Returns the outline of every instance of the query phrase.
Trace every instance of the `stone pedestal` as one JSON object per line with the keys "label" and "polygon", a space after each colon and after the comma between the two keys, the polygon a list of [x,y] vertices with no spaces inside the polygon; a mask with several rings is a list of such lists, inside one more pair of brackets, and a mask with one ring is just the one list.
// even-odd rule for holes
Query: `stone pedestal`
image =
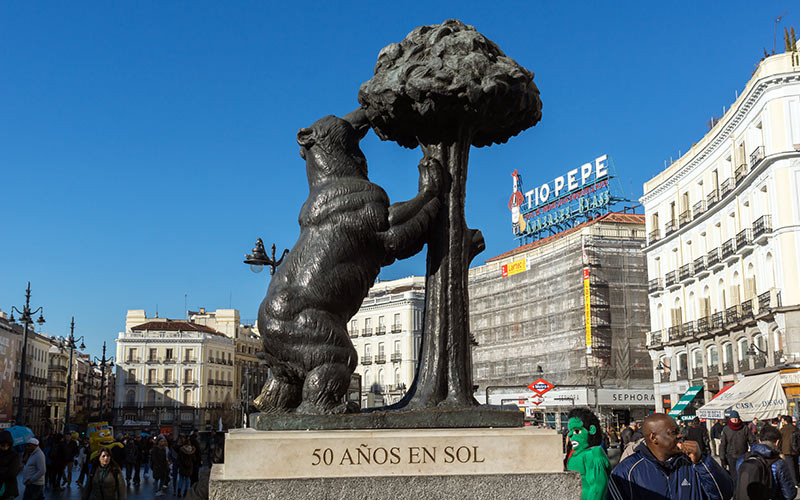
{"label": "stone pedestal", "polygon": [[524,428],[495,429],[395,429],[307,431],[270,431],[236,430],[230,432],[226,441],[224,463],[213,467],[210,484],[210,500],[239,500],[332,498],[360,498],[396,500],[407,498],[458,498],[518,499],[523,496],[545,499],[579,499],[581,490],[580,479],[576,473],[563,472],[561,437],[553,431]]}

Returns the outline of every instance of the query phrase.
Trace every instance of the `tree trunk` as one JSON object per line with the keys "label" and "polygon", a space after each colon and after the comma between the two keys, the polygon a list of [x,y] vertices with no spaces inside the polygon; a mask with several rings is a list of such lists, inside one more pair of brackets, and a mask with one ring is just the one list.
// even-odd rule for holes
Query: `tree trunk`
{"label": "tree trunk", "polygon": [[423,146],[426,156],[437,158],[445,170],[444,184],[440,198],[442,204],[439,214],[431,226],[428,244],[426,284],[426,303],[423,334],[416,377],[406,397],[398,406],[409,408],[444,407],[454,408],[476,406],[472,391],[471,351],[468,306],[468,266],[471,259],[472,233],[467,226],[465,218],[465,191],[470,143],[468,134],[463,134],[457,142]]}

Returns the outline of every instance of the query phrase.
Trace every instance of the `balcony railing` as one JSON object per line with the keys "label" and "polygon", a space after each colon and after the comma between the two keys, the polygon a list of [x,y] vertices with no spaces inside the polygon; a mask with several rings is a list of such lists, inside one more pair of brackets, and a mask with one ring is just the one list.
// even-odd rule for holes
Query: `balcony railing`
{"label": "balcony railing", "polygon": [[655,229],[649,233],[649,243],[652,244],[660,239],[660,231],[659,229]]}
{"label": "balcony railing", "polygon": [[378,364],[385,364],[386,362],[386,355],[384,354],[377,354],[375,358],[375,363]]}
{"label": "balcony railing", "polygon": [[758,238],[762,235],[772,233],[771,216],[769,215],[765,215],[757,219],[753,224],[753,228],[754,238]]}
{"label": "balcony railing", "polygon": [[765,354],[758,353],[755,358],[754,361],[754,367],[757,368],[762,368],[766,367],[767,362],[767,358]]}
{"label": "balcony railing", "polygon": [[691,221],[691,212],[690,210],[686,210],[679,215],[679,225],[682,226],[686,224]]}
{"label": "balcony railing", "polygon": [[361,362],[364,365],[371,365],[372,363],[372,356],[370,355],[366,355],[362,357]]}
{"label": "balcony railing", "polygon": [[732,179],[728,178],[721,183],[720,188],[720,198],[724,198],[727,194],[731,192],[733,188],[733,184]]}
{"label": "balcony railing", "polygon": [[722,248],[722,259],[725,259],[733,255],[734,255],[736,246],[735,245],[735,240],[732,238],[723,243]]}
{"label": "balcony railing", "polygon": [[682,332],[682,336],[685,337],[691,337],[695,335],[695,325],[693,321],[690,321],[685,323],[681,326]]}
{"label": "balcony railing", "polygon": [[734,305],[734,306],[727,308],[725,314],[725,323],[730,324],[735,323],[739,321],[739,305]]}
{"label": "balcony railing", "polygon": [[696,203],[693,206],[692,210],[696,217],[702,213],[705,212],[706,208],[706,204],[705,200],[701,200]]}
{"label": "balcony railing", "polygon": [[670,341],[678,339],[682,337],[681,332],[681,325],[676,325],[678,326],[672,326],[668,328],[668,338]]}
{"label": "balcony railing", "polygon": [[402,354],[398,352],[396,352],[391,354],[391,361],[394,362],[400,362],[402,359]]}
{"label": "balcony railing", "polygon": [[138,363],[140,362],[139,358],[131,357],[130,357],[126,359],[125,363]]}
{"label": "balcony railing", "polygon": [[707,332],[710,328],[710,319],[709,315],[701,318],[700,317],[697,321],[697,329],[698,333],[703,333]]}
{"label": "balcony railing", "polygon": [[385,325],[381,325],[377,327],[376,335],[385,335],[387,331],[386,327]]}
{"label": "balcony railing", "polygon": [[358,335],[358,330],[356,329],[352,329],[354,330],[349,330],[349,337],[352,338],[356,338],[360,335]]}
{"label": "balcony railing", "polygon": [[694,273],[697,274],[706,270],[706,257],[704,256],[700,256],[702,257],[699,257],[693,261]]}
{"label": "balcony railing", "polygon": [[675,271],[671,271],[665,275],[665,287],[669,287],[673,285],[677,282],[677,274]]}
{"label": "balcony railing", "polygon": [[749,299],[741,302],[741,319],[753,318],[753,299]]}
{"label": "balcony railing", "polygon": [[369,327],[370,328],[364,328],[362,332],[362,336],[364,337],[368,337],[373,335],[373,328]]}
{"label": "balcony railing", "polygon": [[683,281],[693,276],[692,268],[692,264],[685,264],[679,268],[679,281]]}
{"label": "balcony railing", "polygon": [[734,370],[733,363],[732,361],[726,361],[722,363],[723,373],[724,374],[732,374]]}
{"label": "balcony railing", "polygon": [[393,324],[391,328],[391,333],[400,333],[402,330],[402,324]]}
{"label": "balcony railing", "polygon": [[670,220],[672,221],[668,221],[665,225],[665,236],[667,236],[674,232],[677,228],[677,222],[674,220]]}
{"label": "balcony railing", "polygon": [[196,363],[196,359],[194,358],[184,358],[181,363],[188,364]]}
{"label": "balcony railing", "polygon": [[751,153],[750,158],[750,164],[753,169],[765,156],[765,151],[764,146],[759,146]]}
{"label": "balcony railing", "polygon": [[747,174],[747,164],[742,162],[735,170],[734,179],[737,186],[741,181],[741,180],[745,178]]}
{"label": "balcony railing", "polygon": [[[176,361],[176,359],[172,358],[165,358],[163,361],[164,364],[174,364]],[[190,362],[188,361],[183,361],[186,362]]]}
{"label": "balcony railing", "polygon": [[648,289],[649,293],[652,293],[661,290],[663,290],[664,286],[663,281],[661,278],[657,278],[650,280],[648,283]]}
{"label": "balcony railing", "polygon": [[706,199],[707,205],[707,209],[709,209],[715,204],[719,201],[719,192],[716,188],[710,191]]}
{"label": "balcony railing", "polygon": [[650,345],[653,346],[657,346],[662,344],[662,331],[654,331],[656,332],[651,332]]}
{"label": "balcony railing", "polygon": [[716,312],[712,314],[711,321],[713,330],[714,329],[720,329],[723,327],[724,319],[724,313],[720,311],[721,312]]}
{"label": "balcony railing", "polygon": [[708,268],[712,268],[720,263],[720,253],[719,248],[715,248],[707,253],[707,264]]}
{"label": "balcony railing", "polygon": [[752,229],[746,228],[739,232],[736,237],[736,248],[740,250],[740,251],[753,242],[752,235]]}
{"label": "balcony railing", "polygon": [[771,300],[771,295],[770,291],[768,291],[758,295],[759,313],[763,312],[769,308]]}
{"label": "balcony railing", "polygon": [[148,358],[146,362],[148,364],[153,364],[158,363],[161,361],[157,358]]}
{"label": "balcony railing", "polygon": [[717,364],[712,364],[708,365],[708,376],[714,376],[718,374],[719,374],[719,365]]}

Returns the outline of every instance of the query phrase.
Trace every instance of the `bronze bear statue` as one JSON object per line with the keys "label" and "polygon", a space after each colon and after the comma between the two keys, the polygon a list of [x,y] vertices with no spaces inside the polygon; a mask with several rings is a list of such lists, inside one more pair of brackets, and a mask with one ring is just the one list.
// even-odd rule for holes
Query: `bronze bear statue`
{"label": "bronze bear statue", "polygon": [[437,216],[440,205],[439,195],[443,180],[443,169],[437,160],[424,157],[419,164],[419,192],[412,200],[390,205],[386,191],[368,180],[367,161],[358,144],[370,128],[365,113],[360,109],[342,118],[327,116],[300,130],[297,136],[301,157],[305,159],[310,193],[299,214],[300,236],[272,278],[258,314],[258,327],[264,347],[266,361],[273,375],[255,401],[257,407],[267,413],[294,411],[305,414],[347,413],[358,409],[344,400],[358,359],[347,330],[348,321],[356,314],[383,266],[418,253],[426,242],[430,221]]}

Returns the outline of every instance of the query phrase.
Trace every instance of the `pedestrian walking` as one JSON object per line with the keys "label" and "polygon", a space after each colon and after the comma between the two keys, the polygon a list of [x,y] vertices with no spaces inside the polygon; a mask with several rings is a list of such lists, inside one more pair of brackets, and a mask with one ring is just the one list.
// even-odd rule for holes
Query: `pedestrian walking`
{"label": "pedestrian walking", "polygon": [[38,439],[34,438],[30,438],[25,445],[27,458],[22,473],[22,481],[25,488],[23,496],[23,500],[44,500],[43,492],[45,481],[45,475],[47,471],[46,460],[43,452],[40,448]]}
{"label": "pedestrian walking", "polygon": [[88,470],[90,461],[89,458],[90,450],[88,441],[84,440],[81,444],[78,454],[78,465],[80,472],[79,478],[75,481],[79,486],[83,486],[84,480],[88,474]]}
{"label": "pedestrian walking", "polygon": [[125,442],[125,474],[127,485],[132,483],[137,486],[140,482],[139,473],[139,463],[140,459],[139,454],[139,449],[135,441],[131,436]]}
{"label": "pedestrian walking", "polygon": [[701,455],[698,444],[691,441],[680,442],[678,426],[672,418],[662,413],[655,413],[647,417],[642,428],[644,436],[644,442],[637,446],[635,453],[621,462],[613,470],[609,479],[607,500],[649,500],[658,498],[676,500],[729,500],[733,492],[733,480],[709,455]]}
{"label": "pedestrian walking", "polygon": [[633,439],[633,435],[636,431],[636,421],[631,421],[620,433],[620,438],[623,450],[632,442],[636,440]]}
{"label": "pedestrian walking", "polygon": [[800,433],[792,421],[792,417],[788,415],[784,415],[781,419],[781,426],[780,431],[781,435],[780,450],[792,476],[793,484],[797,484],[800,479],[800,471],[798,471],[798,456],[800,453]]}
{"label": "pedestrian walking", "polygon": [[181,497],[185,495],[191,484],[191,480],[193,471],[197,457],[196,449],[189,441],[178,449],[178,475],[177,496]]}
{"label": "pedestrian walking", "polygon": [[178,475],[179,471],[178,464],[178,458],[179,456],[178,451],[185,443],[185,437],[180,435],[179,435],[175,443],[170,448],[168,456],[171,466],[171,474],[173,495],[177,495],[178,487]]}
{"label": "pedestrian walking", "polygon": [[699,417],[694,417],[687,428],[685,436],[686,440],[697,442],[702,454],[708,454],[710,450],[710,440],[708,432],[705,426],[701,424]]}
{"label": "pedestrian walking", "polygon": [[768,424],[762,427],[758,437],[758,443],[751,444],[751,451],[743,455],[737,463],[737,475],[738,479],[734,499],[739,500],[793,500],[797,493],[793,476],[787,463],[781,459],[779,448],[782,440],[782,431]]}
{"label": "pedestrian walking", "polygon": [[740,457],[749,451],[749,446],[756,441],[755,437],[741,420],[738,412],[734,410],[730,412],[728,422],[722,432],[720,443],[720,457],[722,465],[730,472],[731,476],[735,478],[736,472],[736,465]]}
{"label": "pedestrian walking", "polygon": [[82,500],[126,500],[127,486],[120,467],[112,458],[111,451],[104,447],[100,451],[93,464],[92,470],[88,479],[86,488],[83,490]]}
{"label": "pedestrian walking", "polygon": [[64,439],[61,444],[62,448],[61,452],[64,468],[61,472],[62,480],[62,486],[70,486],[72,482],[72,477],[75,459],[78,453],[78,445],[69,431],[64,434]]}
{"label": "pedestrian walking", "polygon": [[724,427],[722,421],[716,420],[711,429],[710,435],[712,447],[712,451],[714,455],[719,457],[719,447],[722,431]]}
{"label": "pedestrian walking", "polygon": [[18,489],[17,476],[21,469],[19,455],[13,448],[13,437],[9,431],[4,430],[0,432],[0,500],[15,499],[19,494]]}
{"label": "pedestrian walking", "polygon": [[165,489],[169,480],[169,472],[167,442],[165,438],[160,438],[157,445],[152,448],[150,454],[150,461],[156,497],[164,494],[163,489]]}

